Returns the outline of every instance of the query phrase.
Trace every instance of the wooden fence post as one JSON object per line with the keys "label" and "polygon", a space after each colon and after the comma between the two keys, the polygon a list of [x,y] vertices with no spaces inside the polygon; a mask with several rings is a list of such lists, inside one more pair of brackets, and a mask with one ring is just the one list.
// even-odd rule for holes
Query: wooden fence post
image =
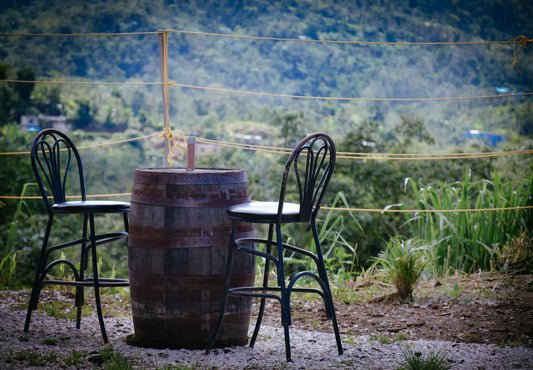
{"label": "wooden fence post", "polygon": [[172,138],[169,120],[169,103],[168,80],[168,31],[160,30],[159,31],[160,68],[161,72],[163,107],[164,127],[164,131],[166,140],[165,153],[165,161],[166,167],[172,167],[172,159],[170,153],[171,142]]}

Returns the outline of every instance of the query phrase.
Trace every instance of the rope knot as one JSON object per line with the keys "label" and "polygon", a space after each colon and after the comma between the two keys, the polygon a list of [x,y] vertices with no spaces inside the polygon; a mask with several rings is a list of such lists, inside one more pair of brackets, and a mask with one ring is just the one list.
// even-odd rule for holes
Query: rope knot
{"label": "rope knot", "polygon": [[[520,69],[518,65],[517,53],[520,48],[524,47],[529,44],[533,44],[533,40],[532,40],[527,37],[523,35],[516,37],[513,41],[513,65],[517,70],[520,74],[521,73]],[[518,43],[518,49],[515,48]]]}
{"label": "rope knot", "polygon": [[161,138],[165,138],[167,143],[168,149],[167,161],[170,167],[172,166],[172,158],[175,150],[177,150],[177,155],[178,159],[183,160],[184,154],[179,147],[179,144],[176,143],[176,138],[184,137],[184,134],[177,134],[172,131],[169,127],[165,127],[163,131],[158,135]]}

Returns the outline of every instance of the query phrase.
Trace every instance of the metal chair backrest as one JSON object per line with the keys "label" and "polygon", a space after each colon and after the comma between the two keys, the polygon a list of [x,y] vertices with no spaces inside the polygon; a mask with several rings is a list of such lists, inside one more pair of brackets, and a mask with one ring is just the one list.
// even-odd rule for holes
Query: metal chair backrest
{"label": "metal chair backrest", "polygon": [[[86,200],[85,185],[82,163],[77,148],[73,143],[65,134],[58,130],[54,129],[46,129],[39,132],[33,140],[31,151],[31,162],[38,184],[40,191],[49,213],[52,213],[52,204],[65,202],[66,198],[66,191],[69,175],[69,171],[77,171],[79,179],[79,189],[82,200]],[[53,197],[49,197],[48,188]]]}
{"label": "metal chair backrest", "polygon": [[294,172],[297,187],[299,194],[299,199],[300,211],[298,219],[299,222],[309,222],[316,218],[319,208],[332,175],[335,164],[336,156],[336,149],[333,141],[326,133],[314,133],[307,136],[299,142],[288,158],[283,176],[279,200],[278,217],[278,222],[281,222],[282,209],[285,198],[287,187],[287,182],[292,168]]}

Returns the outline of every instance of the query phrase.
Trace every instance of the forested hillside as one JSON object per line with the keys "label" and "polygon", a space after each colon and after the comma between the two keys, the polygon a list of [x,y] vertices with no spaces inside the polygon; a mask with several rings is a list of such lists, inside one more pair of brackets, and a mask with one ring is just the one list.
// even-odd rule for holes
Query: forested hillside
{"label": "forested hillside", "polygon": [[[292,39],[375,42],[457,42],[506,41],[521,35],[532,36],[531,9],[524,1],[356,1],[191,1],[79,1],[68,4],[59,1],[3,1],[0,10],[0,32],[71,34],[149,32],[161,29]],[[413,46],[330,44],[241,39],[183,34],[169,34],[169,78],[180,84],[287,95],[356,98],[421,98],[493,95],[496,87],[504,87],[516,92],[527,92],[533,81],[530,46],[517,50],[517,59],[521,72],[514,67],[512,45],[495,45]],[[456,103],[395,104],[383,102],[329,102],[286,99],[270,99],[175,88],[171,105],[174,121],[185,131],[201,130],[217,121],[251,118],[255,121],[268,121],[272,113],[260,116],[257,109],[269,111],[281,106],[297,111],[309,112],[315,125],[323,125],[326,120],[333,119],[339,131],[350,129],[353,120],[370,119],[389,125],[399,116],[389,114],[396,112],[417,116],[436,128],[448,121],[453,127],[441,128],[442,137],[463,136],[453,132],[458,129],[506,130],[515,128],[527,135],[530,131],[526,122],[517,122],[510,127],[494,117],[464,119],[460,114],[463,110],[496,105],[512,111],[521,109],[526,99],[503,99]],[[126,81],[159,82],[159,52],[156,34],[125,36],[77,37],[51,37],[1,36],[1,59],[8,78],[15,78],[21,68],[32,68],[37,79],[49,80]],[[114,106],[129,107],[135,117],[140,111],[156,121],[160,120],[157,102],[160,91],[143,87],[132,87],[120,90],[124,100],[111,99]],[[73,119],[85,109],[93,112],[99,121],[106,121],[106,102],[98,101],[99,92],[62,87],[64,107]],[[120,125],[131,118],[118,116],[107,126]]]}
{"label": "forested hillside", "polygon": [[[156,30],[169,30],[168,39],[169,80],[179,86],[170,86],[170,127],[208,139],[239,141],[252,136],[257,144],[291,147],[304,133],[319,130],[332,134],[340,152],[405,154],[410,153],[456,153],[533,149],[532,99],[533,85],[533,44],[500,44],[520,36],[533,37],[533,9],[525,0],[408,0],[400,1],[320,0],[186,1],[158,0],[98,1],[26,0],[1,0],[0,5],[0,81],[0,101],[0,152],[26,152],[34,134],[18,130],[21,115],[65,115],[79,144],[128,139],[159,132],[163,127],[159,40]],[[331,204],[339,193],[346,197],[345,206],[382,209],[395,203],[415,208],[421,204],[409,187],[409,178],[422,189],[436,183],[446,186],[467,181],[491,180],[497,173],[517,187],[532,176],[533,166],[530,155],[460,160],[407,161],[339,160],[326,204]],[[163,165],[163,140],[152,139],[84,153],[93,170],[88,172],[88,184],[93,193],[129,192],[134,168]],[[198,159],[198,165],[247,168],[254,199],[275,196],[281,159],[273,156],[225,149]],[[357,245],[362,266],[383,247],[383,241],[395,234],[408,233],[401,215],[360,213],[356,216],[361,228],[346,216],[343,234],[353,248]],[[34,181],[26,156],[3,156],[0,177],[0,195],[19,195],[24,184]],[[3,241],[16,209],[17,201],[6,200],[0,214]],[[502,135],[506,139],[495,147],[491,141],[467,138],[466,132],[471,129]],[[25,248],[34,241],[19,228],[16,248]],[[34,229],[31,212],[21,224]],[[15,83],[11,80],[56,82],[52,84]],[[405,100],[424,98],[461,98],[465,100]],[[507,92],[513,96],[501,97],[499,91]]]}

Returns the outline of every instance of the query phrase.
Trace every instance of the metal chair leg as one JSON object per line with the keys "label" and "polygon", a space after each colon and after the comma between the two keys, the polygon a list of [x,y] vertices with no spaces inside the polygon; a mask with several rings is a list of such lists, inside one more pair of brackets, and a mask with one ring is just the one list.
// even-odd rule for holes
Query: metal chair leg
{"label": "metal chair leg", "polygon": [[266,301],[265,297],[260,299],[260,304],[257,318],[254,330],[249,346],[253,348],[255,344],[259,331],[263,316],[266,302]]}
{"label": "metal chair leg", "polygon": [[[266,298],[262,297],[260,301],[259,309],[257,318],[256,323],[252,337],[250,341],[250,347],[254,347],[257,338],[264,313],[266,302]],[[270,265],[270,260],[265,258],[265,264],[263,282],[263,287],[267,288],[268,284]],[[269,224],[268,240],[271,241],[273,237],[273,224]],[[266,253],[269,254],[271,253],[271,245],[268,243]]]}
{"label": "metal chair leg", "polygon": [[284,326],[284,334],[285,344],[286,358],[287,362],[292,362],[291,353],[290,341],[289,324],[285,323]]}
{"label": "metal chair leg", "polygon": [[129,225],[128,214],[126,213],[123,214],[124,224],[124,228],[126,233],[129,233]]}
{"label": "metal chair leg", "polygon": [[333,309],[332,322],[333,324],[335,337],[339,355],[341,355],[343,354],[343,350],[342,343],[338,326],[338,324],[335,312],[333,306],[333,302],[332,304],[332,311]]}
{"label": "metal chair leg", "polygon": [[[328,278],[324,260],[322,253],[319,236],[317,231],[315,222],[313,220],[311,223],[311,227],[316,249],[316,255],[318,259],[317,267],[317,271],[320,278],[324,283],[328,290],[328,292],[323,292],[327,295],[331,296],[330,291],[329,280]],[[332,313],[334,312],[332,300],[331,298],[331,305],[324,300],[326,316],[330,320],[332,317]]]}
{"label": "metal chair leg", "polygon": [[326,296],[325,303],[326,307],[326,317],[332,320],[332,322],[337,346],[339,355],[343,354],[342,342],[340,336],[332,295],[328,277],[321,248],[317,230],[316,225],[313,221],[312,224],[312,230],[316,245],[318,261],[319,261],[317,268],[318,270],[319,276],[322,280],[326,289],[324,293]]}
{"label": "metal chair leg", "polygon": [[[75,306],[77,307],[76,324],[76,328],[80,329],[81,325],[82,307],[85,302],[84,288],[85,287],[81,286],[76,287]],[[88,248],[85,242],[81,244],[81,256],[79,272],[79,281],[82,282],[85,276],[85,272],[88,266]],[[82,237],[84,240],[87,236],[88,220],[88,216],[86,213],[83,217],[83,222]]]}
{"label": "metal chair leg", "polygon": [[[290,301],[289,291],[285,289],[281,294],[281,318],[282,324],[284,328],[284,335],[286,354],[287,361],[291,362],[290,334],[289,329],[291,324]],[[281,259],[280,264],[284,261]]]}
{"label": "metal chair leg", "polygon": [[46,229],[41,248],[38,264],[35,275],[31,293],[24,327],[24,332],[28,332],[31,319],[32,311],[36,309],[38,302],[41,290],[42,275],[45,269],[46,265],[46,261],[47,255],[46,250],[50,234],[53,221],[52,217],[49,217]]}
{"label": "metal chair leg", "polygon": [[281,225],[276,224],[276,233],[278,248],[278,263],[277,267],[278,281],[278,285],[280,290],[281,318],[282,324],[284,327],[284,335],[286,354],[287,362],[292,362],[291,357],[290,338],[289,327],[291,324],[290,301],[290,292],[287,290],[285,282],[284,263],[282,241]]}
{"label": "metal chair leg", "polygon": [[92,214],[89,216],[90,230],[91,246],[93,270],[93,279],[95,299],[97,314],[102,335],[104,343],[108,344],[108,339],[105,328],[101,306],[99,278],[98,273],[98,265],[96,246],[94,219],[94,215]]}
{"label": "metal chair leg", "polygon": [[28,307],[27,312],[24,328],[23,332],[27,332],[29,331],[29,327],[31,320],[32,311],[36,308],[40,291],[40,287],[36,286],[38,287],[33,286]]}
{"label": "metal chair leg", "polygon": [[[40,285],[40,269],[38,269],[35,277],[34,282],[32,289],[28,306],[26,318],[23,332],[28,332],[31,319],[32,311],[36,309],[41,288]],[[40,261],[38,265],[41,265]]]}
{"label": "metal chair leg", "polygon": [[209,354],[211,350],[215,345],[215,343],[221,329],[224,316],[227,304],[229,287],[230,283],[231,273],[233,262],[233,256],[235,245],[235,239],[236,225],[233,221],[230,237],[230,243],[228,252],[226,274],[225,278],[224,289],[221,307],[219,311],[219,314],[215,328],[212,336],[205,353]]}

